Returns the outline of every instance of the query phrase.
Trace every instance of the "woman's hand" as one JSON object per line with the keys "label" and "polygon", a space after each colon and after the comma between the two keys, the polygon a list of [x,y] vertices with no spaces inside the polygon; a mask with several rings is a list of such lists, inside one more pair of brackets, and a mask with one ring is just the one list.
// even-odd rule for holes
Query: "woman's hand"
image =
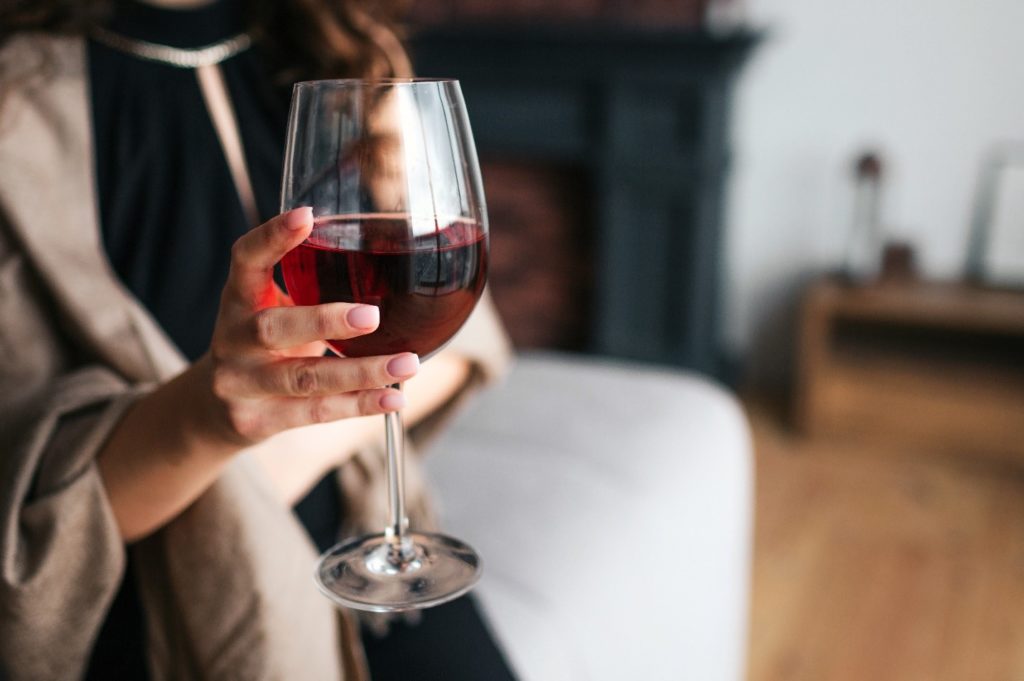
{"label": "woman's hand", "polygon": [[219,424],[213,424],[227,439],[241,445],[253,444],[281,431],[306,425],[397,410],[405,404],[401,392],[383,387],[412,377],[418,371],[418,358],[412,353],[366,358],[322,357],[326,339],[346,339],[372,332],[380,322],[377,307],[340,303],[301,307],[292,305],[273,282],[273,269],[280,259],[308,236],[313,226],[312,211],[303,207],[281,215],[241,237],[233,246],[231,266],[208,356],[210,395]]}
{"label": "woman's hand", "polygon": [[[214,481],[228,461],[244,448],[290,428],[398,409],[404,403],[401,394],[384,386],[409,378],[418,371],[418,357],[409,353],[382,357],[356,358],[321,357],[325,339],[350,337],[371,332],[379,324],[376,307],[340,304],[299,307],[289,304],[272,280],[275,263],[307,237],[314,226],[310,209],[295,209],[251,231],[236,242],[209,353],[178,376],[141,398],[127,411],[97,455],[100,472],[123,538],[129,541],[148,535],[176,516]],[[288,454],[268,440],[265,447],[282,456]]]}

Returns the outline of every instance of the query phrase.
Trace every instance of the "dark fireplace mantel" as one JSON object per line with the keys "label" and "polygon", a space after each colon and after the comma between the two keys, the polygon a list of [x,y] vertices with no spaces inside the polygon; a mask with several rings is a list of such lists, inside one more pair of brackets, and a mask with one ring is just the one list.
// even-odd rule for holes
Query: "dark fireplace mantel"
{"label": "dark fireplace mantel", "polygon": [[720,286],[722,253],[721,222],[726,173],[729,164],[728,129],[731,88],[739,68],[759,38],[751,32],[718,37],[704,32],[601,26],[468,26],[431,29],[413,38],[413,54],[419,73],[461,79],[481,157],[576,164],[585,169],[590,187],[594,233],[593,296],[587,345],[588,351],[690,368],[712,375],[720,374]]}

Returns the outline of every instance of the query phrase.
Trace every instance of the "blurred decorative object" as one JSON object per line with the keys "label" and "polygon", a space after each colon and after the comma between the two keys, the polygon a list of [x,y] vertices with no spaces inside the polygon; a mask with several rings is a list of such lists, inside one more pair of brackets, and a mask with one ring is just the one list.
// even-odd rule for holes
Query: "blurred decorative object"
{"label": "blurred decorative object", "polygon": [[857,158],[854,170],[855,181],[854,194],[853,217],[843,264],[843,273],[848,280],[854,282],[866,282],[876,278],[881,264],[882,236],[880,222],[881,189],[883,173],[883,164],[880,154],[875,151],[866,151]]}
{"label": "blurred decorative object", "polygon": [[[590,352],[685,367],[714,375],[720,371],[720,294],[722,250],[722,208],[730,157],[728,129],[733,85],[739,69],[760,38],[754,33],[734,33],[722,36],[688,29],[658,29],[605,25],[578,26],[570,30],[557,26],[457,25],[422,31],[413,39],[413,57],[420,73],[441,73],[459,78],[468,101],[476,143],[486,167],[483,178],[492,192],[491,174],[520,182],[524,193],[520,197],[502,196],[500,210],[492,214],[493,267],[490,285],[513,336],[521,323],[531,338],[562,338]],[[589,258],[590,263],[563,265],[563,269],[592,278],[573,286],[575,318],[587,326],[577,335],[560,328],[538,329],[539,318],[512,289],[522,285],[521,276],[503,257],[526,259],[535,273],[553,257],[498,245],[520,238],[535,250],[580,242],[557,257]],[[516,179],[529,164],[556,166],[558,173],[538,174],[552,183],[545,189]],[[583,224],[585,229],[531,243],[529,233]],[[562,201],[554,208],[515,206],[536,199]],[[498,163],[516,163],[519,172],[494,171]],[[521,221],[552,218],[547,226],[523,225]],[[565,215],[573,205],[584,208],[576,217]],[[542,300],[565,300],[564,295],[544,295]]]}
{"label": "blurred decorative object", "polygon": [[1024,140],[998,143],[983,157],[975,198],[966,269],[968,279],[973,282],[999,286],[1024,287]]}
{"label": "blurred decorative object", "polygon": [[849,286],[828,278],[811,285],[802,310],[796,418],[804,432],[870,442],[885,442],[913,451],[984,456],[1024,463],[1024,292],[1005,291],[955,284],[915,282]]}
{"label": "blurred decorative object", "polygon": [[887,282],[904,282],[914,279],[918,276],[914,249],[911,244],[904,242],[887,242],[883,252],[880,278]]}
{"label": "blurred decorative object", "polygon": [[[710,0],[437,0],[433,2],[419,2],[413,4],[410,17],[414,24],[433,26],[467,23],[505,22],[510,20],[522,23],[620,23],[678,28],[697,28],[704,22]],[[733,4],[738,0],[721,0],[727,4]]]}

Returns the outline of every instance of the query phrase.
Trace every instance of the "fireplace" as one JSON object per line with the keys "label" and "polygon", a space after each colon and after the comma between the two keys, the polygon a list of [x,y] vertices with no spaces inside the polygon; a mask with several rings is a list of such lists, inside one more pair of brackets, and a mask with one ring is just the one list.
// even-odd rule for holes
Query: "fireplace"
{"label": "fireplace", "polygon": [[482,167],[491,225],[492,258],[490,276],[491,288],[497,306],[508,323],[509,333],[516,347],[587,351],[593,315],[593,249],[595,241],[587,175],[580,165],[506,161],[484,162]]}
{"label": "fireplace", "polygon": [[484,170],[491,212],[494,271],[491,281],[495,299],[517,343],[529,347],[556,347],[685,367],[713,375],[720,374],[720,318],[721,210],[729,159],[727,128],[731,89],[736,73],[758,38],[746,32],[717,37],[697,30],[578,26],[471,26],[427,29],[412,40],[419,73],[458,77],[462,82]]}

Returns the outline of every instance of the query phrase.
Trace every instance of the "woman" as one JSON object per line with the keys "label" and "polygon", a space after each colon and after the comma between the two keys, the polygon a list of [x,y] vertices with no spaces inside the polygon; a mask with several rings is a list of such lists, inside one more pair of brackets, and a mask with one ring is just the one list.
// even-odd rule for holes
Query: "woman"
{"label": "woman", "polygon": [[[126,0],[118,2],[32,2],[0,10],[0,461],[0,670],[15,678],[366,678],[368,665],[375,678],[511,678],[470,601],[427,612],[421,626],[395,625],[387,638],[361,637],[351,613],[338,614],[309,584],[314,540],[322,548],[337,539],[339,521],[351,532],[381,523],[379,422],[365,418],[402,407],[402,394],[377,387],[409,378],[407,419],[436,423],[458,395],[500,370],[506,352],[503,335],[485,303],[450,349],[422,369],[412,354],[349,360],[323,356],[323,339],[368,334],[379,322],[376,308],[338,304],[296,309],[273,283],[273,265],[312,230],[312,214],[303,208],[275,217],[289,82],[300,78],[381,76],[408,72],[407,60],[383,13],[374,15],[356,1]],[[429,522],[425,501],[412,484],[418,525]]]}

